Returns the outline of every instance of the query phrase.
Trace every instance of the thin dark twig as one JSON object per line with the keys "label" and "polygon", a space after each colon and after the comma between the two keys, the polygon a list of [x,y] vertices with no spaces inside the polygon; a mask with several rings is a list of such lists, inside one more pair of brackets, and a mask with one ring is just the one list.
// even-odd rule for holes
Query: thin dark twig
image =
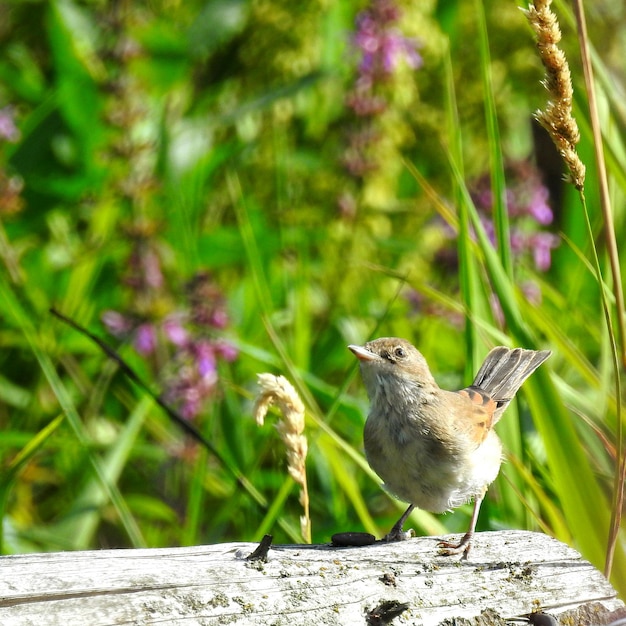
{"label": "thin dark twig", "polygon": [[255,550],[250,554],[246,558],[247,561],[259,561],[266,562],[269,550],[271,546],[273,540],[273,536],[269,534],[266,534],[261,541]]}
{"label": "thin dark twig", "polygon": [[50,308],[50,313],[92,341],[111,359],[117,363],[124,374],[133,382],[150,396],[164,411],[168,417],[184,431],[212,454],[218,461],[235,479],[242,487],[252,495],[259,505],[268,508],[265,500],[248,479],[229,463],[210,441],[206,439],[198,429],[185,419],[165,401],[162,395],[154,392],[146,382],[141,379],[138,375],[114,349],[97,336],[54,308]]}

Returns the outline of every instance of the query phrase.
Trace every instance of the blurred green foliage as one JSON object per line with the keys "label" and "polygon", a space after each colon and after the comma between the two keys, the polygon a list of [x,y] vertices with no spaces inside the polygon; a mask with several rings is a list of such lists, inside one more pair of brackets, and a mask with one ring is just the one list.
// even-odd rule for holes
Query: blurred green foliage
{"label": "blurred green foliage", "polygon": [[[398,49],[392,68],[368,74],[356,35],[366,2],[200,0],[141,3],[57,0],[49,2],[6,2],[0,5],[0,380],[2,549],[5,553],[98,547],[173,545],[259,539],[269,530],[278,542],[300,541],[298,490],[287,475],[280,440],[271,428],[258,429],[251,417],[257,372],[281,373],[292,381],[307,405],[308,469],[313,541],[323,542],[340,529],[385,533],[405,505],[387,497],[362,456],[361,439],[367,404],[348,345],[386,334],[409,338],[424,353],[443,387],[463,387],[490,346],[499,343],[551,348],[555,353],[548,366],[530,380],[499,426],[509,457],[483,508],[479,528],[538,528],[574,545],[601,568],[606,548],[616,458],[618,406],[598,285],[589,261],[593,242],[588,240],[578,194],[561,182],[562,164],[531,117],[544,103],[542,72],[528,25],[515,3],[373,1],[393,13],[388,34],[420,55],[420,68]],[[535,228],[560,235],[547,272],[511,247],[512,270],[480,231],[487,226],[473,189],[487,177],[506,196],[509,167],[493,177],[499,154],[503,164],[524,164],[543,177],[556,221]],[[98,347],[48,314],[51,305],[107,340],[155,391],[167,390],[178,409],[200,344],[210,350],[211,385],[202,389],[201,408],[189,419],[219,451],[224,464],[187,437],[146,394],[131,383]],[[622,3],[607,0],[588,7],[598,73],[624,89],[624,40],[619,35],[626,19]],[[583,158],[588,167],[586,194],[596,234],[602,229],[576,38],[568,8],[558,3],[564,46],[572,67]],[[624,110],[600,83],[618,242],[626,237],[624,222]],[[464,532],[470,508],[445,517],[416,512],[411,519],[421,533]],[[625,535],[620,534],[613,581],[626,594]],[[107,335],[106,312],[133,329]],[[223,316],[203,324],[193,317],[202,305]],[[173,339],[172,321],[182,319],[187,343]],[[358,113],[365,94],[369,113]]]}

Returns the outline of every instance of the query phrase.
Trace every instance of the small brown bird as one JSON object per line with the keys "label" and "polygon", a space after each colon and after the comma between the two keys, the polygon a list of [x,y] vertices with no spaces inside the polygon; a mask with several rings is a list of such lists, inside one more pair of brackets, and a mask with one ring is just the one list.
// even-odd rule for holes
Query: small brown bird
{"label": "small brown bird", "polygon": [[406,340],[395,338],[379,338],[362,346],[352,345],[348,346],[359,360],[361,372],[371,405],[364,432],[364,445],[368,463],[384,481],[386,490],[398,498],[411,504],[385,538],[388,542],[405,539],[413,535],[403,532],[403,526],[414,507],[436,513],[442,513],[474,499],[474,508],[469,530],[459,543],[441,542],[444,554],[461,554],[467,559],[481,504],[488,487],[498,475],[502,459],[502,445],[493,428],[523,382],[550,356],[552,352],[496,347],[490,351],[470,387],[457,391],[442,390],[436,383],[422,354]]}

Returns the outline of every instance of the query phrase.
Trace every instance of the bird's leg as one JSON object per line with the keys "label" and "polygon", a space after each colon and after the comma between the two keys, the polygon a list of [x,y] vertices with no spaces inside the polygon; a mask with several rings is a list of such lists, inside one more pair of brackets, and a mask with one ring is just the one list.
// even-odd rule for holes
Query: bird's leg
{"label": "bird's leg", "polygon": [[402,515],[389,532],[383,539],[385,542],[393,542],[406,540],[414,536],[414,531],[411,529],[407,531],[403,531],[403,526],[412,511],[415,507],[415,505],[411,504]]}
{"label": "bird's leg", "polygon": [[440,554],[448,556],[449,555],[453,555],[462,554],[462,559],[467,560],[471,548],[471,544],[478,518],[480,508],[486,492],[486,488],[480,496],[476,496],[469,530],[462,538],[458,544],[453,542],[445,541],[439,542],[438,546],[442,548]]}

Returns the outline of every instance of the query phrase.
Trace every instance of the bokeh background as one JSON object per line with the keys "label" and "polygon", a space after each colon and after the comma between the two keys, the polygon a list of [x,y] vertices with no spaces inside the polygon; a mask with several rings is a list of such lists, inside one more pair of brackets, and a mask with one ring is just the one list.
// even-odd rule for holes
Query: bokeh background
{"label": "bokeh background", "polygon": [[[585,194],[593,237],[588,235],[581,195],[563,180],[563,163],[533,113],[546,105],[543,70],[526,17],[516,2],[216,0],[90,1],[61,0],[0,3],[0,499],[3,553],[110,547],[184,545],[258,539],[270,531],[277,542],[301,542],[299,488],[286,471],[284,447],[271,422],[260,429],[251,416],[258,372],[282,373],[292,382],[306,404],[307,472],[313,542],[326,542],[334,532],[358,529],[384,535],[405,505],[386,495],[363,458],[361,435],[368,404],[348,345],[386,334],[405,337],[420,347],[442,387],[464,387],[490,347],[500,344],[553,349],[554,356],[527,384],[498,427],[508,458],[480,513],[479,529],[525,528],[547,532],[576,547],[600,569],[605,565],[611,514],[621,511],[614,483],[621,454],[621,393],[612,363],[613,331],[607,328],[591,251],[598,250],[612,320],[616,314],[607,264],[579,46],[570,5],[555,1],[575,90],[574,112],[583,135],[578,151],[588,168]],[[620,0],[603,0],[587,6],[617,239],[624,242],[626,9]],[[220,459],[182,431],[96,344],[48,313],[53,306],[110,344],[147,384],[212,443]],[[466,532],[470,505],[441,517],[417,511],[410,520],[419,533]],[[622,531],[615,544],[614,583],[626,594],[626,548]],[[497,231],[504,218],[509,237],[496,247]]]}

